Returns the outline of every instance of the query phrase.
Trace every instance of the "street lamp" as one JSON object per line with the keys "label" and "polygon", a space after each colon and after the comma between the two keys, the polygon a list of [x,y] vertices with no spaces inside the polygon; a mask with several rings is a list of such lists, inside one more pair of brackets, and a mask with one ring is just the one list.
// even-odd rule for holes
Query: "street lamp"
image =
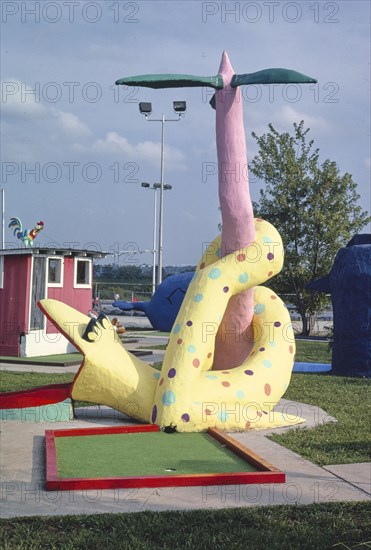
{"label": "street lamp", "polygon": [[[148,182],[142,182],[141,184],[142,188],[154,190],[154,203],[153,226],[153,247],[152,251],[153,257],[152,283],[152,294],[154,294],[156,289],[156,254],[157,250],[156,243],[156,237],[157,215],[157,189],[161,188],[161,183],[154,183],[152,187]],[[168,184],[164,184],[163,187],[164,190],[171,190],[172,186]]]}
{"label": "street lamp", "polygon": [[162,127],[161,138],[161,167],[160,182],[159,186],[160,190],[160,202],[159,225],[158,254],[158,275],[157,280],[158,286],[162,281],[163,250],[163,193],[165,188],[164,179],[164,130],[165,122],[174,122],[178,121],[183,117],[186,110],[186,101],[174,101],[173,106],[174,112],[178,114],[178,118],[165,118],[164,113],[160,119],[148,118],[152,111],[152,104],[149,102],[140,102],[139,107],[140,113],[144,115],[147,121],[152,122],[161,122]]}

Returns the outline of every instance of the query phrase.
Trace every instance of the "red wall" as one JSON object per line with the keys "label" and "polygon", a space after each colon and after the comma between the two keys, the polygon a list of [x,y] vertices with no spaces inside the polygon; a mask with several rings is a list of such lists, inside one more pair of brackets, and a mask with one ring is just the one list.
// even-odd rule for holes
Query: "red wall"
{"label": "red wall", "polygon": [[[83,313],[88,314],[88,312],[92,307],[92,288],[74,288],[74,259],[70,257],[64,257],[64,265],[63,288],[55,287],[47,287],[47,297],[61,301]],[[59,331],[48,321],[47,324],[47,333],[55,333]]]}
{"label": "red wall", "polygon": [[23,332],[28,333],[29,306],[30,284],[31,260],[31,255],[16,255],[12,256],[4,256],[4,282],[3,289],[0,289],[0,354],[10,356],[19,356],[19,350],[20,334]]}

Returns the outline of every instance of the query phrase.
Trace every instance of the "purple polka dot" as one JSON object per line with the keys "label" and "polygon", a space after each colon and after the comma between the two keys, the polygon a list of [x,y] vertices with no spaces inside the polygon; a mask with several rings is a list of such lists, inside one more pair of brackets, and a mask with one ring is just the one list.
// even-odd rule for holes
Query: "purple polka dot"
{"label": "purple polka dot", "polygon": [[268,253],[267,255],[267,259],[271,261],[274,259],[274,254],[272,253]]}
{"label": "purple polka dot", "polygon": [[193,322],[190,320],[186,322],[186,325],[189,326],[189,327],[193,325]]}
{"label": "purple polka dot", "polygon": [[254,374],[252,370],[245,370],[244,373],[249,376],[253,375]]}
{"label": "purple polka dot", "polygon": [[168,377],[170,378],[174,378],[176,374],[176,370],[175,368],[171,368],[168,373]]}
{"label": "purple polka dot", "polygon": [[263,412],[262,410],[263,414],[268,415],[268,412],[264,411]]}
{"label": "purple polka dot", "polygon": [[265,349],[266,348],[262,347],[260,348],[259,349],[260,353],[261,352],[265,351]]}
{"label": "purple polka dot", "polygon": [[223,290],[226,294],[229,290],[229,287],[227,286],[226,285],[223,289]]}
{"label": "purple polka dot", "polygon": [[157,417],[157,407],[158,406],[154,405],[152,411],[152,423],[154,423]]}
{"label": "purple polka dot", "polygon": [[189,414],[185,413],[181,416],[181,420],[184,422],[189,422],[190,418]]}
{"label": "purple polka dot", "polygon": [[280,327],[281,325],[282,324],[278,321],[274,322],[274,324],[275,327]]}

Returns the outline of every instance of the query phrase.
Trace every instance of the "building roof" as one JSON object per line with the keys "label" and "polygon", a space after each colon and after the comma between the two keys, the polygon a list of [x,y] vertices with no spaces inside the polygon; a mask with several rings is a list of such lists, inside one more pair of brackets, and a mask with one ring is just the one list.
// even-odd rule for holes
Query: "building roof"
{"label": "building roof", "polygon": [[65,248],[43,247],[17,247],[19,248],[7,249],[0,249],[0,256],[22,255],[43,256],[60,256],[75,257],[98,258],[104,258],[110,253],[101,251],[85,249]]}

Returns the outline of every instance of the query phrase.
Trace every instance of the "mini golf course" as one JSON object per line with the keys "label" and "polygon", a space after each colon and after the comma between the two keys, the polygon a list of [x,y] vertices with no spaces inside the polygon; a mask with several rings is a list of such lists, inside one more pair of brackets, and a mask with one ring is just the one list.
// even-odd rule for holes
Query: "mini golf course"
{"label": "mini golf course", "polygon": [[46,489],[51,490],[64,490],[142,487],[159,487],[234,484],[269,483],[285,483],[285,474],[261,458],[231,437],[214,428],[209,428],[207,433],[171,434],[161,432],[157,425],[139,425],[123,427],[53,430],[46,431]]}

